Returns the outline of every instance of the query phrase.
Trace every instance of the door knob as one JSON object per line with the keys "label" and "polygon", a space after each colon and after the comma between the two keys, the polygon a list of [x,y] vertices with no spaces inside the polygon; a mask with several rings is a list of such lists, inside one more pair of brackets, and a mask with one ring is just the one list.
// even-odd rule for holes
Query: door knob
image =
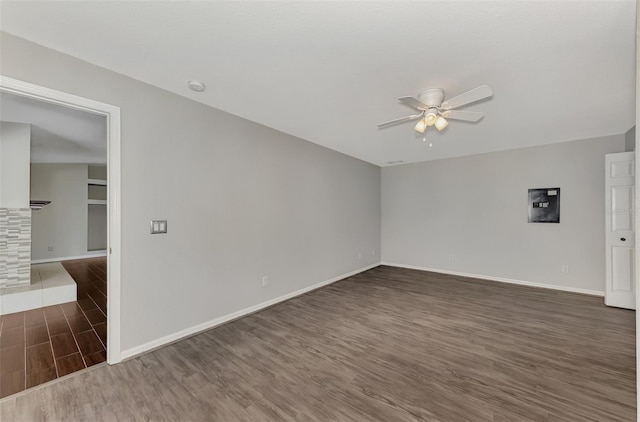
{"label": "door knob", "polygon": [[626,241],[626,238],[623,237],[619,239],[622,241]]}

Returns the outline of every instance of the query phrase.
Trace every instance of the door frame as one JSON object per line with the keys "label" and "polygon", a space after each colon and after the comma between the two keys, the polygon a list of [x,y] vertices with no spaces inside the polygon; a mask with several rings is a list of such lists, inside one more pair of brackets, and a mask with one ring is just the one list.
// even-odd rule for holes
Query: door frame
{"label": "door frame", "polygon": [[107,120],[107,189],[108,193],[107,226],[107,267],[107,361],[109,365],[121,362],[121,236],[121,131],[120,108],[116,106],[26,82],[0,75],[0,91],[59,105],[94,114],[105,116]]}

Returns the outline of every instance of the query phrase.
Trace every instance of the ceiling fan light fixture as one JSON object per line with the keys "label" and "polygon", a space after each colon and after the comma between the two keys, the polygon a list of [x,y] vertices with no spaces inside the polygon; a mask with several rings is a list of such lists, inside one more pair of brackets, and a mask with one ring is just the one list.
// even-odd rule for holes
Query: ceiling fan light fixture
{"label": "ceiling fan light fixture", "polygon": [[444,117],[440,116],[438,116],[435,121],[435,126],[438,131],[440,131],[446,128],[448,124],[448,122]]}
{"label": "ceiling fan light fixture", "polygon": [[414,128],[417,132],[422,133],[424,133],[427,127],[426,118],[427,117],[420,119],[417,123]]}
{"label": "ceiling fan light fixture", "polygon": [[428,89],[419,94],[417,97],[405,96],[397,99],[402,103],[420,113],[394,119],[377,125],[378,128],[383,128],[405,122],[419,120],[413,129],[423,135],[431,126],[435,126],[438,131],[442,131],[447,127],[449,119],[471,122],[477,122],[483,118],[483,113],[472,111],[457,110],[460,108],[479,101],[487,99],[493,96],[491,88],[487,85],[483,85],[444,101],[444,92],[441,88]]}

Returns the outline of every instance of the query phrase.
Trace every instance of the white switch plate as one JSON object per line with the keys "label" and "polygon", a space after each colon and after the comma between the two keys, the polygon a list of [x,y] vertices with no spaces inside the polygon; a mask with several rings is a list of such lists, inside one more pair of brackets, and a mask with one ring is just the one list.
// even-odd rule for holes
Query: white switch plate
{"label": "white switch plate", "polygon": [[150,233],[153,234],[162,234],[167,233],[167,220],[152,220],[150,226]]}

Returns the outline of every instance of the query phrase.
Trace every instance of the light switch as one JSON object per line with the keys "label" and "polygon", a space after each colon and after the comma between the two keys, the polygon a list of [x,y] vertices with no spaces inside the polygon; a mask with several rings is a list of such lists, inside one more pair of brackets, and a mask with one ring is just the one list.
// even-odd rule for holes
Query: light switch
{"label": "light switch", "polygon": [[151,221],[150,229],[150,233],[153,234],[162,234],[167,233],[167,220],[155,220]]}

